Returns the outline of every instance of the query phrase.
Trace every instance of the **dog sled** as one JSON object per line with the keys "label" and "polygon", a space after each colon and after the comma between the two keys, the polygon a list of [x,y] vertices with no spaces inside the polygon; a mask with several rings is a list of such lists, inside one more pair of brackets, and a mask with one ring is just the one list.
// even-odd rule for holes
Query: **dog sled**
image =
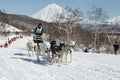
{"label": "dog sled", "polygon": [[34,35],[33,38],[34,43],[43,43],[43,40],[41,35]]}

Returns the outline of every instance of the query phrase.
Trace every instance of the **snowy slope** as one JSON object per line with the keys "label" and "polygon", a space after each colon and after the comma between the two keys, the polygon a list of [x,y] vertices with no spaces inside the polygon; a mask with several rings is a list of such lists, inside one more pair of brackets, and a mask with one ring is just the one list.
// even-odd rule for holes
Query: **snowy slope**
{"label": "snowy slope", "polygon": [[[0,27],[0,31],[5,31],[16,32],[20,32],[23,31],[19,29],[14,27],[15,26],[12,26],[8,24],[3,23],[5,24],[5,25],[4,29],[1,25]],[[7,37],[2,36],[4,35],[0,35],[0,45],[4,45],[7,41],[8,43],[8,37],[10,41],[13,37],[17,37],[16,36],[15,34],[12,34]]]}
{"label": "snowy slope", "polygon": [[17,28],[16,28],[13,26],[6,24],[5,29],[6,27],[6,31],[17,32],[15,31],[21,32],[21,30]]}
{"label": "snowy slope", "polygon": [[62,14],[64,12],[67,16],[69,13],[69,12],[63,8],[58,5],[54,3],[55,4],[51,4],[41,10],[36,13],[32,15],[32,17],[38,19],[48,22],[52,22],[56,21],[56,15],[58,14]]}
{"label": "snowy slope", "polygon": [[[10,31],[10,32],[16,32],[17,31],[17,32],[21,32],[22,30],[19,29],[15,27],[5,23],[2,23],[2,24],[4,24],[5,26],[3,27],[0,25],[0,28],[1,30],[0,31]],[[1,23],[0,23],[1,24]]]}
{"label": "snowy slope", "polygon": [[24,39],[19,39],[15,42],[8,48],[0,48],[0,80],[120,80],[120,55],[103,54],[89,53],[84,53],[80,51],[74,52],[73,55],[73,62],[68,64],[69,65],[62,64],[61,67],[58,67],[57,64],[50,65],[46,63],[42,62],[38,63],[35,56],[33,57],[28,57],[28,53],[26,49],[26,43],[28,39],[29,38],[22,38]]}

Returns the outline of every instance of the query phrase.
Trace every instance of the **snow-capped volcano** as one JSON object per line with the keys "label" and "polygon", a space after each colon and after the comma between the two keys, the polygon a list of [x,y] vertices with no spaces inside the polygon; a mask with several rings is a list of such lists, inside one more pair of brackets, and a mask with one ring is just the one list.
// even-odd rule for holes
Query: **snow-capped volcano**
{"label": "snow-capped volcano", "polygon": [[48,22],[55,22],[57,17],[55,16],[58,14],[63,14],[64,11],[65,14],[69,14],[69,12],[65,9],[54,3],[55,4],[51,4],[44,8],[38,12],[32,15],[31,17],[42,20]]}

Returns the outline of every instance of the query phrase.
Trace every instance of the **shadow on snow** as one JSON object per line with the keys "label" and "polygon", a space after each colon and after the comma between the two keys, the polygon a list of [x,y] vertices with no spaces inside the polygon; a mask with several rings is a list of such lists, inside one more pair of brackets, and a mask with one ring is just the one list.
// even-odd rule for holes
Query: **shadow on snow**
{"label": "shadow on snow", "polygon": [[[48,62],[43,60],[40,60],[40,62],[36,61],[38,60],[36,59],[33,60],[31,56],[30,58],[27,54],[18,53],[13,54],[15,55],[15,57],[11,57],[11,59],[20,59],[24,61],[31,62],[36,63],[34,64],[39,64],[45,66],[49,65],[48,64]],[[23,56],[28,56],[28,59],[27,57],[25,58],[24,59]],[[48,59],[46,58],[45,58],[46,60]],[[16,56],[17,56],[17,57],[16,58]],[[21,57],[21,56],[22,56],[22,57]]]}

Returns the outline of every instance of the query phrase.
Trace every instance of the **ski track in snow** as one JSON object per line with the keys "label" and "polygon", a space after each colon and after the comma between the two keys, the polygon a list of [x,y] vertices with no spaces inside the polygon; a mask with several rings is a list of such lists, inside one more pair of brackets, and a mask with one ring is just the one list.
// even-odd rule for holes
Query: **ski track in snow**
{"label": "ski track in snow", "polygon": [[73,55],[73,59],[72,63],[68,63],[68,64],[61,63],[61,65],[59,68],[57,63],[56,63],[52,65],[46,63],[42,61],[39,63],[37,62],[36,57],[37,56],[29,57],[28,54],[26,47],[27,38],[22,38],[24,39],[19,39],[11,45],[10,46],[9,48],[0,48],[0,80],[120,80],[120,63],[120,55],[103,54],[89,53],[85,53],[81,51],[74,52]]}

